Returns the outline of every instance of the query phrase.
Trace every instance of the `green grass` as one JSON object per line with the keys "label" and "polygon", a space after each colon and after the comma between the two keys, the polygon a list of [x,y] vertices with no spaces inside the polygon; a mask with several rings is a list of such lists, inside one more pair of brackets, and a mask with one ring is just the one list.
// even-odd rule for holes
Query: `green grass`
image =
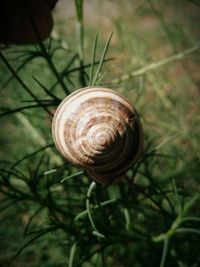
{"label": "green grass", "polygon": [[[92,7],[98,14],[88,13],[88,3],[84,2],[85,12],[83,18],[81,12],[81,1],[74,1],[78,6],[78,12],[61,23],[62,19],[58,8],[53,37],[42,44],[27,46],[12,46],[5,48],[1,47],[0,112],[1,125],[0,162],[1,242],[0,265],[16,267],[21,266],[42,266],[125,267],[129,266],[192,267],[199,266],[200,221],[199,212],[199,167],[200,163],[199,144],[199,57],[198,6],[190,1],[160,1],[156,0],[132,2],[127,0],[122,4],[120,0],[106,3],[113,6],[113,13],[104,5],[94,2]],[[68,94],[81,86],[98,84],[110,87],[125,95],[139,111],[143,123],[145,140],[144,151],[136,165],[127,172],[126,179],[120,184],[107,187],[92,182],[82,170],[63,160],[55,148],[51,133],[51,125],[52,115],[61,100]]]}

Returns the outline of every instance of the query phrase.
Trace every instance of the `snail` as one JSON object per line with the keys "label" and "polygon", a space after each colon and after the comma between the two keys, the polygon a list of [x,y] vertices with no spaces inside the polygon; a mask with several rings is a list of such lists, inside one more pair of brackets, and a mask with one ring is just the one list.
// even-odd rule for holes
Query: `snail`
{"label": "snail", "polygon": [[52,124],[52,132],[54,141],[57,148],[65,159],[76,165],[82,167],[92,179],[103,184],[109,184],[117,181],[123,178],[128,169],[136,162],[142,150],[143,142],[143,132],[141,123],[137,112],[127,100],[117,92],[108,88],[98,87],[87,87],[75,91],[63,100],[55,112]]}

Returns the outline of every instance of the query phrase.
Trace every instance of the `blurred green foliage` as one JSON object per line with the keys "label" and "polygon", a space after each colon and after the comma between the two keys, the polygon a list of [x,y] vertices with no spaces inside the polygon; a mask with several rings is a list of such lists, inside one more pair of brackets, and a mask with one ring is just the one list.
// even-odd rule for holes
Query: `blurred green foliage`
{"label": "blurred green foliage", "polygon": [[[53,266],[118,267],[125,266],[196,267],[200,265],[199,194],[199,165],[200,161],[199,146],[199,55],[199,7],[190,1],[154,1],[103,1],[85,2],[84,26],[80,12],[80,1],[75,1],[79,8],[78,17],[70,16],[61,23],[62,17],[59,8],[55,14],[56,22],[52,37],[38,45],[1,47],[0,112],[1,119],[0,170],[1,178],[0,182],[1,222],[0,234],[1,242],[0,265],[6,267],[10,261],[10,266]],[[53,113],[60,102],[66,95],[81,87],[90,83],[91,65],[98,74],[95,82],[115,89],[122,93],[135,105],[141,116],[144,128],[145,140],[144,152],[137,164],[127,173],[125,181],[120,184],[107,187],[92,183],[83,171],[64,161],[54,147],[51,132],[51,121]],[[113,35],[108,48],[106,44],[112,31]],[[79,38],[74,39],[74,30]],[[61,8],[67,7],[63,2]],[[95,50],[95,37],[97,41]]]}

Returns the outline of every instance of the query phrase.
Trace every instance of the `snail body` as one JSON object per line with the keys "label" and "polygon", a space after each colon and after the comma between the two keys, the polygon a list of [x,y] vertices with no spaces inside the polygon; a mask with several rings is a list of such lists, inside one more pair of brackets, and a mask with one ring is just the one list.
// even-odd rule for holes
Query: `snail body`
{"label": "snail body", "polygon": [[135,163],[141,153],[143,141],[143,133],[142,128],[137,111],[132,106],[125,98],[115,91],[107,88],[97,87],[89,87],[78,90],[67,97],[62,101],[55,113],[52,125],[52,130],[53,136],[56,146],[64,158],[65,158],[74,164],[83,167],[91,177],[98,182],[107,184],[122,178],[127,170]]}

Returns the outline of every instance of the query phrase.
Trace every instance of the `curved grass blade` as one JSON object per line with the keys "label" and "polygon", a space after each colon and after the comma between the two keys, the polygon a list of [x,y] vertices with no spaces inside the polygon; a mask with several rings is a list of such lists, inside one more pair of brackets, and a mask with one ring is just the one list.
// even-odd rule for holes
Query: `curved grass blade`
{"label": "curved grass blade", "polygon": [[72,246],[70,250],[69,258],[69,262],[68,267],[73,267],[74,265],[74,260],[76,251],[77,243],[75,242]]}
{"label": "curved grass blade", "polygon": [[97,33],[94,44],[92,59],[92,61],[90,69],[89,81],[88,84],[89,86],[92,85],[93,77],[94,73],[94,69],[96,56],[97,45],[98,39],[98,33]]}
{"label": "curved grass blade", "polygon": [[97,184],[93,181],[90,185],[88,189],[88,191],[86,197],[86,208],[89,220],[91,225],[93,229],[93,232],[92,233],[97,236],[101,238],[105,238],[105,236],[98,231],[93,220],[90,209],[90,197],[93,190],[96,185]]}
{"label": "curved grass blade", "polygon": [[105,46],[101,57],[100,60],[99,64],[97,68],[96,73],[93,80],[92,80],[91,84],[92,86],[96,85],[96,83],[99,78],[102,67],[103,64],[107,53],[108,49],[113,33],[111,33]]}

